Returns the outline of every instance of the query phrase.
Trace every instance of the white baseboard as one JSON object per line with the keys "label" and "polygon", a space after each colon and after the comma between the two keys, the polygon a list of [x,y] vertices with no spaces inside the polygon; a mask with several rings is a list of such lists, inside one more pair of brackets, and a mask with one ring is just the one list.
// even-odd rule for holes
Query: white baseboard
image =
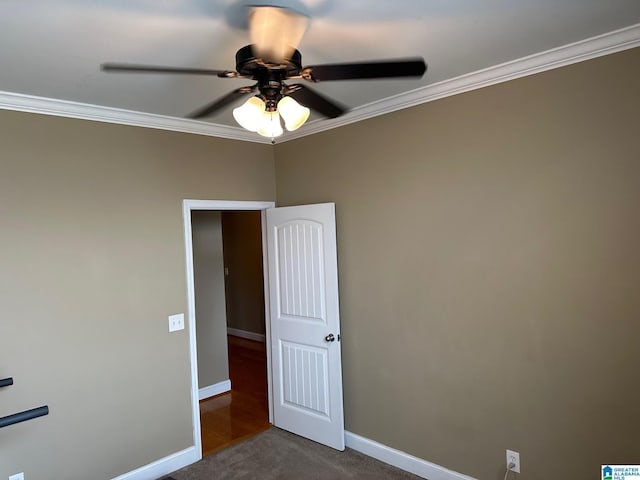
{"label": "white baseboard", "polygon": [[256,341],[265,342],[265,335],[234,328],[228,327],[227,330],[228,335],[230,335]]}
{"label": "white baseboard", "polygon": [[400,451],[374,441],[347,431],[345,433],[345,442],[347,447],[408,472],[429,480],[477,480],[472,477],[453,471],[438,465]]}
{"label": "white baseboard", "polygon": [[[345,431],[345,443],[347,447],[408,472],[429,480],[478,480],[473,477],[462,474],[395,449],[350,432]],[[194,445],[192,446],[137,469],[113,478],[112,480],[154,480],[192,464],[201,459]]]}
{"label": "white baseboard", "polygon": [[231,380],[225,380],[215,384],[205,387],[199,389],[198,392],[199,400],[201,400],[230,391],[231,389]]}
{"label": "white baseboard", "polygon": [[111,480],[155,480],[194,463],[200,459],[199,453],[196,450],[195,445],[144,466],[114,478]]}

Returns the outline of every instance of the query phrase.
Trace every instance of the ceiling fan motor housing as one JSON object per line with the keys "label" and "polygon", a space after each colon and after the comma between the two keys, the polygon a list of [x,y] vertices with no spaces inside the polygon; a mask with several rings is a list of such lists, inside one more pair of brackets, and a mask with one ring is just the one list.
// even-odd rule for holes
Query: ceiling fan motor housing
{"label": "ceiling fan motor housing", "polygon": [[236,69],[239,74],[243,76],[249,76],[258,82],[258,88],[260,92],[260,97],[264,100],[266,107],[266,111],[271,112],[277,111],[277,104],[283,95],[284,80],[293,76],[297,76],[302,68],[301,61],[301,55],[298,50],[294,50],[290,58],[281,63],[276,63],[266,62],[262,59],[255,56],[252,45],[247,45],[236,52]]}
{"label": "ceiling fan motor housing", "polygon": [[286,59],[281,63],[276,63],[266,62],[262,59],[254,55],[253,49],[253,45],[247,45],[238,50],[236,54],[236,71],[242,75],[249,76],[255,76],[257,70],[262,69],[266,69],[274,71],[282,71],[283,77],[288,78],[298,76],[302,68],[301,53],[295,48],[290,58]]}

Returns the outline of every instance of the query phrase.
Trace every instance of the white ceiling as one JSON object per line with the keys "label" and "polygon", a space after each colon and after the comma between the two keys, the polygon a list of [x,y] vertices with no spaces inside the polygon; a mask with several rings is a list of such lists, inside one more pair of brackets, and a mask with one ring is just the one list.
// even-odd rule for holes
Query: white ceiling
{"label": "white ceiling", "polygon": [[[341,120],[330,121],[316,116],[295,134],[299,135],[424,101],[447,90],[449,94],[536,71],[552,67],[573,61],[640,45],[640,0],[401,0],[387,1],[355,0],[285,0],[281,1],[221,0],[0,0],[0,108],[5,108],[118,121],[171,128],[173,118],[176,129],[235,138],[254,139],[236,125],[228,109],[201,122],[180,119],[192,111],[242,85],[253,84],[249,80],[181,75],[104,73],[98,67],[103,62],[134,63],[235,70],[235,51],[250,42],[246,26],[246,5],[267,4],[294,8],[310,16],[310,25],[299,47],[304,65],[413,56],[423,56],[430,67],[422,80],[378,80],[326,82],[309,86],[354,110]],[[579,47],[552,50],[603,35]],[[492,68],[507,61],[519,67],[506,70]],[[470,88],[459,81],[473,78]],[[129,114],[113,108],[153,115]]]}

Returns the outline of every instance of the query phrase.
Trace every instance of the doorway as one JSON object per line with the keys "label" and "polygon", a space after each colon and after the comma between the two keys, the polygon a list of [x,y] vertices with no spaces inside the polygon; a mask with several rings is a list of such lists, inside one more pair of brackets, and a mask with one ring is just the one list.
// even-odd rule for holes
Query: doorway
{"label": "doorway", "polygon": [[213,453],[268,429],[267,379],[265,337],[264,286],[261,217],[260,211],[192,211],[192,227],[196,305],[196,331],[198,350],[200,413],[203,457]]}
{"label": "doorway", "polygon": [[[192,400],[194,444],[200,459],[203,453],[202,430],[200,415],[197,354],[196,323],[193,240],[191,216],[192,212],[205,210],[212,211],[240,211],[257,210],[262,212],[262,250],[266,252],[265,243],[265,218],[264,211],[275,206],[274,202],[251,202],[184,200],[183,205],[183,214],[185,233],[187,283],[188,317],[192,380]],[[236,362],[233,368],[242,363],[243,355],[245,362],[251,358],[251,348],[239,338],[229,342],[228,349],[236,356],[229,362]],[[268,341],[264,342],[266,357],[268,413],[268,423],[272,422],[272,391],[271,387],[270,346]],[[265,332],[265,338],[270,339],[269,310],[269,297],[265,281],[264,286]],[[228,408],[232,399],[230,395],[228,398],[221,397],[218,401],[222,403],[229,402]],[[266,258],[263,257],[263,273],[266,272]]]}
{"label": "doorway", "polygon": [[261,210],[261,228],[263,259],[265,326],[269,423],[291,432],[339,450],[344,450],[344,428],[340,322],[339,313],[335,203],[303,205],[275,208],[272,202],[240,202],[184,200],[183,207],[185,233],[189,336],[192,389],[192,403],[195,454],[202,458],[201,428],[198,401],[198,372],[196,338],[193,246],[191,214],[194,210]]}

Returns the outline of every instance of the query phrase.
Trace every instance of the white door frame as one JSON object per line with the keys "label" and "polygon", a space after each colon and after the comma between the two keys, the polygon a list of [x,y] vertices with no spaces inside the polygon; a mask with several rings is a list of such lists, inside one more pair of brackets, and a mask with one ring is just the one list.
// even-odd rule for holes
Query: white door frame
{"label": "white door frame", "polygon": [[273,407],[272,382],[271,375],[270,315],[268,281],[268,268],[266,250],[266,209],[275,207],[275,202],[261,201],[194,200],[193,200],[187,199],[183,201],[183,215],[186,261],[187,299],[191,376],[191,388],[193,435],[198,461],[202,458],[201,428],[199,406],[197,354],[196,337],[195,297],[191,212],[199,210],[219,211],[258,210],[262,212],[262,233],[263,269],[265,296],[265,340],[267,360],[268,401],[269,405],[269,422],[272,423]]}

